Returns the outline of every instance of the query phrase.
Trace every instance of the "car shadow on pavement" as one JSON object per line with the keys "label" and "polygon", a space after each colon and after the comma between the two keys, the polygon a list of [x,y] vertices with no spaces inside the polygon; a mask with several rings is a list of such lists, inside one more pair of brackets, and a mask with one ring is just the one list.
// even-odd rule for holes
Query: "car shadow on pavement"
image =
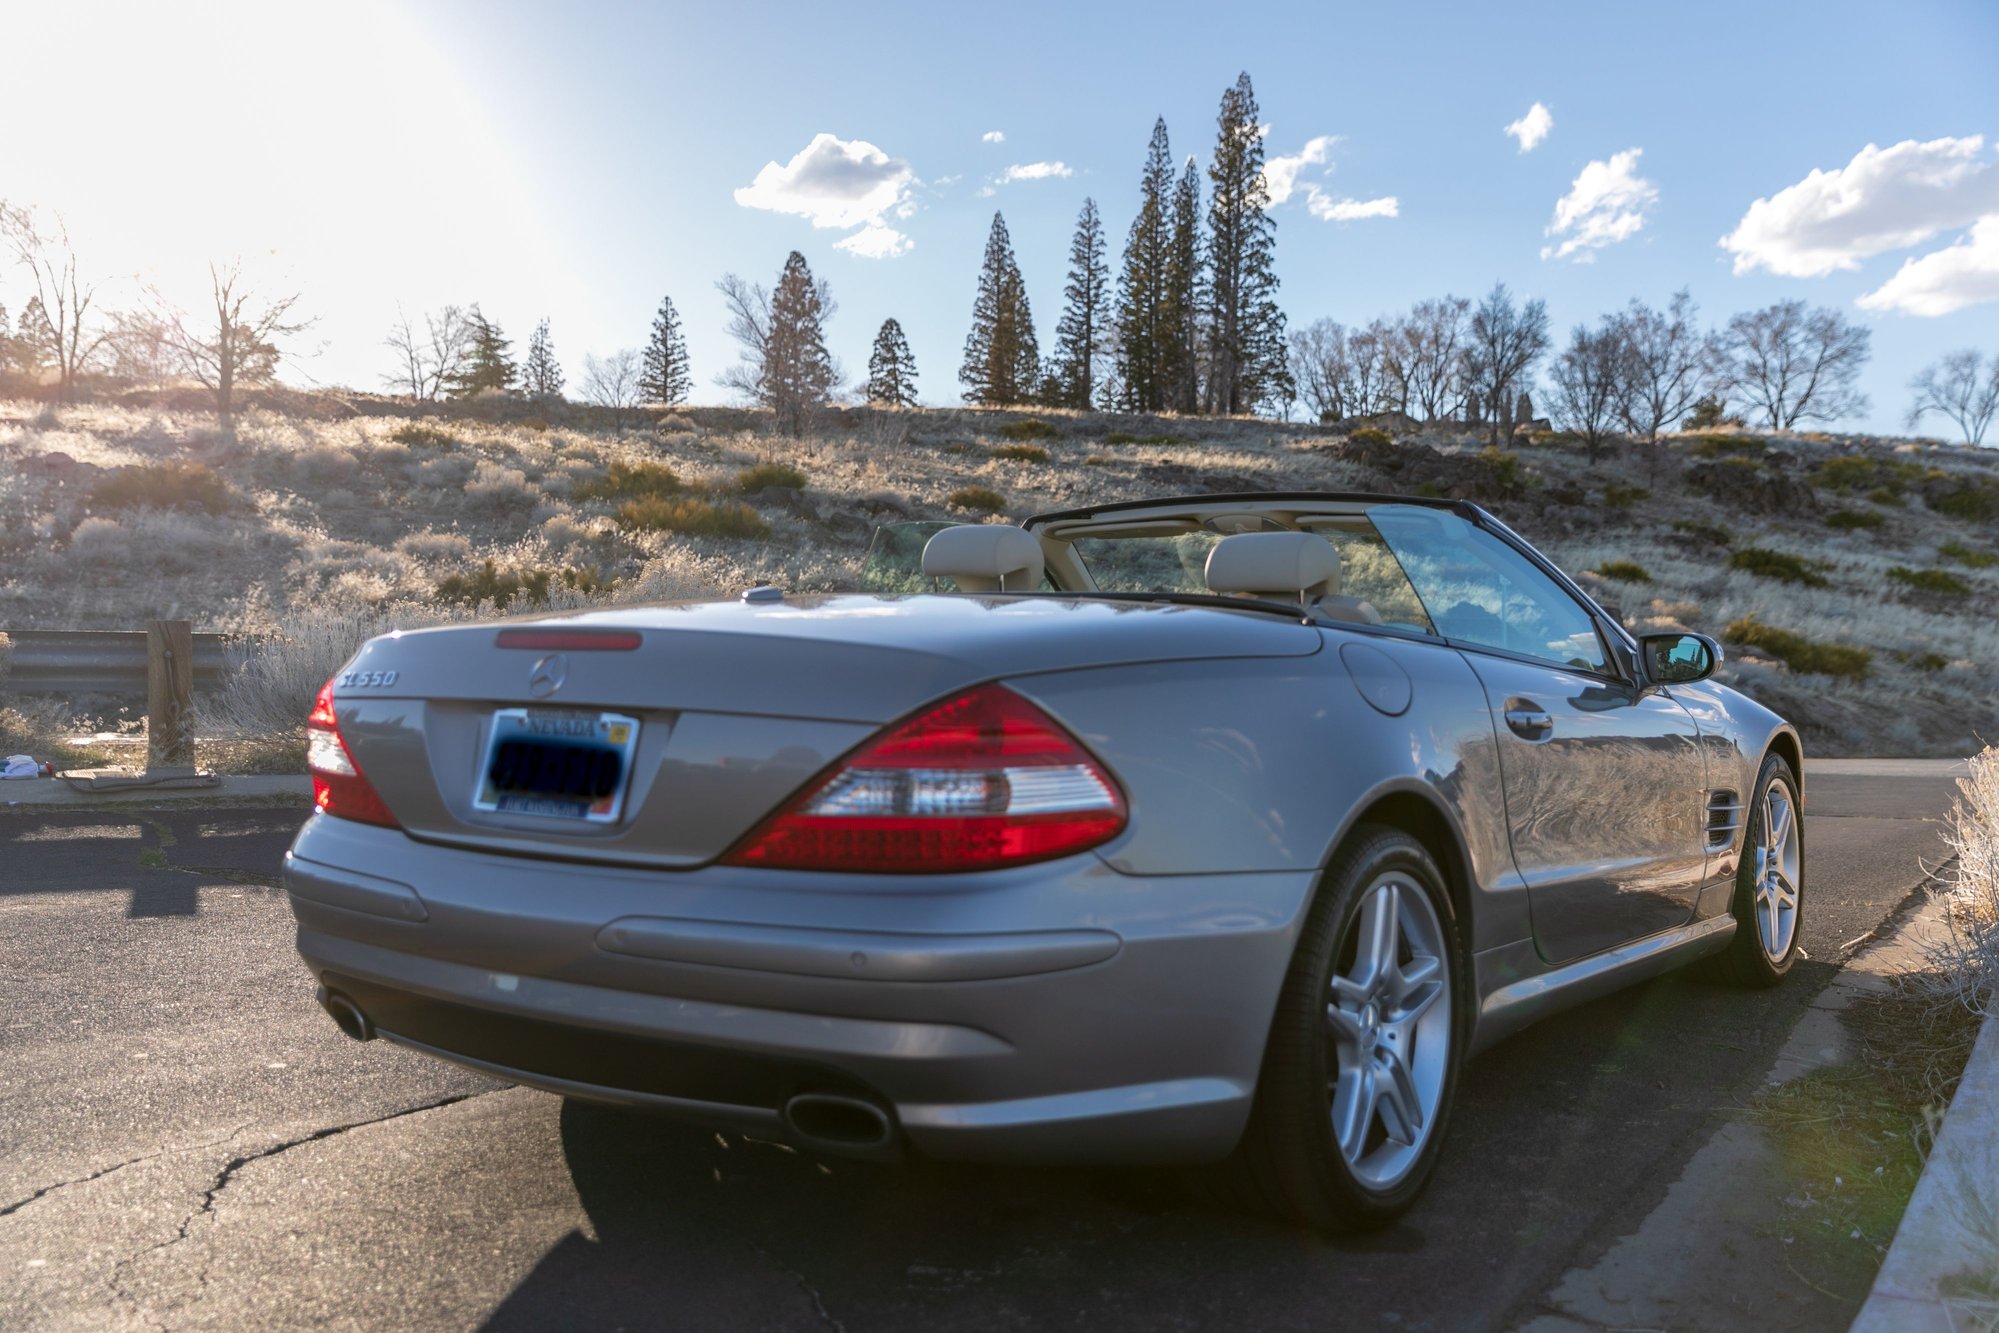
{"label": "car shadow on pavement", "polygon": [[580,1325],[923,1327],[1087,1322],[1136,1327],[1319,1323],[1335,1294],[1345,1308],[1450,1326],[1483,1327],[1538,1293],[1550,1267],[1610,1240],[1642,1218],[1715,1124],[1752,1092],[1793,1023],[1833,970],[1814,961],[1784,989],[1747,994],[1682,974],[1647,983],[1543,1022],[1468,1065],[1436,1184],[1401,1225],[1365,1238],[1323,1238],[1212,1204],[1196,1187],[1200,1174],[1169,1168],[1046,1168],[909,1161],[892,1167],[817,1159],[784,1147],[571,1101],[561,1112],[562,1150],[587,1223],[550,1249],[489,1317],[493,1329]]}

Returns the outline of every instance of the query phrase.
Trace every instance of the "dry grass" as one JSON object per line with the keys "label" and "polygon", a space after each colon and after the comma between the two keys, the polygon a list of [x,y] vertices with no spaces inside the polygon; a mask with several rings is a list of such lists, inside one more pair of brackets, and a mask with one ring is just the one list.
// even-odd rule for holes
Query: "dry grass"
{"label": "dry grass", "polygon": [[[1324,428],[1259,421],[1036,411],[837,409],[804,441],[772,435],[762,415],[735,409],[678,409],[623,435],[584,408],[534,408],[544,421],[499,402],[411,420],[406,406],[361,399],[300,415],[247,412],[232,441],[217,437],[207,417],[113,406],[0,404],[0,628],[131,628],[156,615],[186,615],[204,629],[289,632],[317,617],[380,616],[404,607],[445,615],[438,588],[474,582],[489,560],[497,571],[592,570],[614,600],[730,593],[765,581],[804,591],[853,587],[874,526],[902,518],[979,520],[1162,494],[1256,488],[1399,490],[1394,480],[1340,456],[1344,438]],[[1815,643],[1871,653],[1870,679],[1857,685],[1784,663],[1768,649],[1734,642],[1723,676],[1798,720],[1814,753],[1968,753],[1999,730],[1999,587],[1974,572],[1992,557],[1987,531],[1924,498],[1996,492],[1992,456],[1917,444],[1733,435],[1674,439],[1658,449],[1620,442],[1593,468],[1575,445],[1556,438],[1497,453],[1514,493],[1492,507],[1569,569],[1602,571],[1605,600],[1621,605],[1635,628],[1678,626],[1722,635],[1744,617]],[[166,464],[205,468],[227,482],[228,512],[93,505],[89,494],[118,469]],[[1817,486],[1821,508],[1778,516],[1748,512],[1699,492],[1681,476],[1705,452]],[[1728,564],[1737,546],[1793,554],[1822,586],[1785,582]],[[1486,440],[1434,430],[1409,441],[1470,461],[1481,456]],[[1894,570],[1932,572],[1951,563],[1969,592],[1898,582]],[[1871,527],[1826,522],[1826,512],[1864,512]],[[622,505],[667,502],[617,522]]]}

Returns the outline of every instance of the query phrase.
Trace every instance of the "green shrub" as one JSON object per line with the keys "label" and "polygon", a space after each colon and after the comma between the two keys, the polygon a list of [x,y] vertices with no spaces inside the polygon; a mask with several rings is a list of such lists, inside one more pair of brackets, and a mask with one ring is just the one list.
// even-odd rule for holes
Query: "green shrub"
{"label": "green shrub", "polygon": [[1369,447],[1385,447],[1393,444],[1393,438],[1384,430],[1371,426],[1362,426],[1349,433],[1348,440],[1351,444]]}
{"label": "green shrub", "polygon": [[1961,577],[1948,571],[1935,569],[1916,570],[1898,566],[1887,571],[1889,579],[1919,591],[1955,596],[1967,596],[1973,589]]}
{"label": "green shrub", "polygon": [[1726,415],[1724,401],[1712,394],[1703,397],[1695,403],[1682,424],[1685,429],[1696,431],[1707,430],[1724,425],[1743,426],[1742,418]]}
{"label": "green shrub", "polygon": [[1951,660],[1941,654],[1933,652],[1914,653],[1908,652],[1898,652],[1893,655],[1899,660],[1916,670],[1928,673],[1932,673],[1943,670],[1949,666]]}
{"label": "green shrub", "polygon": [[1986,551],[1975,550],[1956,540],[1950,540],[1938,548],[1940,555],[1972,568],[1983,569],[1999,565],[1999,554]]}
{"label": "green shrub", "polygon": [[1785,582],[1816,587],[1826,586],[1828,581],[1801,557],[1764,548],[1748,547],[1734,552],[1729,559],[1729,567]]}
{"label": "green shrub", "polygon": [[1868,492],[1867,498],[1874,503],[1886,506],[1899,507],[1905,504],[1902,495],[1894,489],[1887,487],[1878,487]]}
{"label": "green shrub", "polygon": [[971,485],[952,492],[947,501],[950,507],[974,512],[999,513],[1006,508],[1005,498],[993,489]]}
{"label": "green shrub", "polygon": [[1795,671],[1865,681],[1871,670],[1872,653],[1864,649],[1818,643],[1798,633],[1766,625],[1752,614],[1730,622],[1723,635],[1727,640],[1762,649]]}
{"label": "green shrub", "polygon": [[1510,493],[1518,489],[1522,481],[1520,460],[1517,454],[1489,445],[1479,453],[1478,458],[1492,470],[1496,482],[1503,491]]}
{"label": "green shrub", "polygon": [[1000,426],[996,432],[1001,438],[1016,441],[1058,438],[1060,433],[1057,428],[1034,416]]}
{"label": "green shrub", "polygon": [[614,460],[602,476],[579,481],[572,486],[571,498],[575,500],[618,500],[666,497],[676,495],[687,489],[672,468],[663,464],[647,461],[633,465]]}
{"label": "green shrub", "polygon": [[1620,560],[1606,561],[1597,567],[1596,573],[1602,577],[1619,581],[1635,583],[1651,583],[1649,572],[1635,562]]}
{"label": "green shrub", "polygon": [[441,601],[471,605],[489,601],[502,612],[517,598],[533,603],[546,603],[553,572],[548,570],[504,571],[498,569],[493,559],[488,559],[470,575],[453,574],[439,580],[435,587],[435,597]]}
{"label": "green shrub", "polygon": [[1762,455],[1767,449],[1767,442],[1759,437],[1730,434],[1708,434],[1697,437],[1691,449],[1696,456],[1709,459],[1730,456]]}
{"label": "green shrub", "polygon": [[175,460],[158,463],[126,465],[97,484],[87,496],[88,504],[98,508],[144,508],[197,510],[219,516],[231,507],[232,495],[225,481],[214,469],[199,463]]}
{"label": "green shrub", "polygon": [[1163,432],[1149,435],[1139,435],[1122,431],[1112,431],[1103,438],[1106,445],[1168,445],[1176,442],[1177,437]]}
{"label": "green shrub", "polygon": [[735,538],[761,538],[768,535],[768,526],[752,508],[740,503],[717,504],[694,496],[647,496],[621,504],[614,514],[615,522],[628,529],[669,531],[689,535]]}
{"label": "green shrub", "polygon": [[769,488],[804,490],[809,482],[806,476],[800,469],[790,465],[777,463],[764,463],[739,471],[736,480],[736,489],[740,492],[747,493]]}
{"label": "green shrub", "polygon": [[450,433],[428,426],[412,422],[400,426],[390,433],[389,439],[397,443],[414,447],[433,447],[443,449],[454,449],[462,446],[462,441]]}
{"label": "green shrub", "polygon": [[957,441],[951,441],[940,446],[940,452],[950,455],[968,455],[977,451],[976,446],[967,442]]}
{"label": "green shrub", "polygon": [[1425,480],[1417,486],[1414,493],[1419,497],[1428,498],[1443,498],[1444,494],[1443,488],[1437,482]]}
{"label": "green shrub", "polygon": [[1967,483],[1930,501],[1930,507],[1937,512],[1966,521],[1983,522],[1999,521],[1999,489],[1976,483]]}
{"label": "green shrub", "polygon": [[1866,511],[1840,510],[1826,515],[1825,522],[1828,527],[1839,530],[1872,529],[1882,527],[1886,519],[1878,513]]}
{"label": "green shrub", "polygon": [[1011,444],[997,447],[991,450],[991,457],[1000,460],[1034,463],[1046,463],[1049,459],[1049,454],[1046,448],[1039,445],[1027,444]]}
{"label": "green shrub", "polygon": [[1852,493],[1881,488],[1899,496],[1901,488],[1900,481],[1891,474],[1884,476],[1875,459],[1857,454],[1826,459],[1818,465],[1815,476],[1818,484],[1841,493]]}
{"label": "green shrub", "polygon": [[1613,484],[1607,484],[1604,489],[1603,502],[1613,509],[1628,509],[1651,495],[1649,489],[1641,487],[1630,487]]}
{"label": "green shrub", "polygon": [[1671,525],[1673,530],[1687,534],[1706,544],[1724,548],[1731,547],[1735,540],[1735,534],[1727,528],[1716,524],[1690,520],[1676,520]]}

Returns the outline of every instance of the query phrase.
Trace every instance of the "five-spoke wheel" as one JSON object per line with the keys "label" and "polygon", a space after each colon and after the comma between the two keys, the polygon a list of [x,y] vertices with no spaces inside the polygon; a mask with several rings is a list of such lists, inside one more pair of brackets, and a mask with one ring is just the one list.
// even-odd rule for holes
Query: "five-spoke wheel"
{"label": "five-spoke wheel", "polygon": [[1711,971],[1722,979],[1748,987],[1777,985],[1797,958],[1805,876],[1803,828],[1797,778],[1788,761],[1774,753],[1764,759],[1749,800],[1748,818],[1732,907],[1738,928],[1726,951],[1711,959]]}

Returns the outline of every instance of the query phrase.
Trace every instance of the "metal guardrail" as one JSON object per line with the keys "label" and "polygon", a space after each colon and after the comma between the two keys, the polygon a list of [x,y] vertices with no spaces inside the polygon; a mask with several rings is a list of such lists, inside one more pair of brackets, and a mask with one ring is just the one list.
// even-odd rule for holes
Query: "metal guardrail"
{"label": "metal guardrail", "polygon": [[[11,643],[7,672],[0,693],[59,694],[76,697],[97,696],[145,703],[148,690],[148,634],[144,631],[2,631]],[[193,684],[196,691],[216,689],[255,652],[255,640],[216,633],[193,634]]]}

